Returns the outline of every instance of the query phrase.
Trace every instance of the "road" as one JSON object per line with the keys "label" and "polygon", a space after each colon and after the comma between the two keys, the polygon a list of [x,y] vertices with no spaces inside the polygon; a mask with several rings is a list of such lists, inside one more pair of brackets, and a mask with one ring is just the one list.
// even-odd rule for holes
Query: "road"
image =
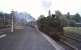
{"label": "road", "polygon": [[[15,32],[11,33],[12,32],[8,32],[4,33],[7,34],[5,37],[1,38],[0,39],[0,50],[56,50],[56,47],[58,48],[60,47],[57,47],[57,46],[54,42],[55,46],[55,48],[44,36],[40,35],[42,34],[38,32],[35,28],[28,27],[22,30],[19,30]],[[70,48],[65,46],[66,45],[60,44],[61,45],[66,49],[64,50],[71,50],[66,48]],[[64,49],[59,49],[62,50]]]}
{"label": "road", "polygon": [[47,40],[34,29],[30,28],[26,28],[26,29],[21,31],[10,33],[5,33],[8,35],[5,37],[0,39],[0,50],[55,50],[55,49]]}

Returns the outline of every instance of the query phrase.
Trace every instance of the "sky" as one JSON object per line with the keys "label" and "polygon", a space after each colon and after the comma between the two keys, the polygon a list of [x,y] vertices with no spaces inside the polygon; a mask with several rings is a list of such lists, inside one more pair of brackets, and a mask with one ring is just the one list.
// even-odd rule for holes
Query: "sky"
{"label": "sky", "polygon": [[65,13],[70,12],[72,14],[78,13],[81,14],[81,0],[0,0],[0,11],[1,11],[5,12],[10,13],[10,12],[12,9],[19,12],[23,12],[26,11],[26,12],[31,14],[34,18],[37,18],[42,14],[46,15],[44,16],[48,15],[48,10],[50,9],[52,14],[53,12],[54,14],[55,10],[59,10],[60,11],[64,14],[67,14]]}

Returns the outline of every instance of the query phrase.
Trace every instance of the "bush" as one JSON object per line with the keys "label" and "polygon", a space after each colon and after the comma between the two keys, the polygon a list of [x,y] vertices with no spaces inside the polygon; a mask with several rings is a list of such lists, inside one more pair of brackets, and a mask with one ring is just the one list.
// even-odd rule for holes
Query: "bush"
{"label": "bush", "polygon": [[[59,19],[55,18],[54,14],[52,17],[48,16],[49,17],[40,17],[38,21],[37,22],[40,32],[41,31],[52,37],[53,39],[58,40],[59,40],[61,35],[63,35],[63,27],[62,27]],[[62,33],[57,33],[60,32]]]}

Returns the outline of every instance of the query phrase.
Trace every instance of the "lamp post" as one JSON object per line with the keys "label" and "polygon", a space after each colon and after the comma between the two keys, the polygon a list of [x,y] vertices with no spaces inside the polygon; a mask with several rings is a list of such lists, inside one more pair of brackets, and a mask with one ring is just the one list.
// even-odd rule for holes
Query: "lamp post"
{"label": "lamp post", "polygon": [[12,27],[14,27],[13,23],[14,25],[13,21],[14,11],[11,11],[11,18],[12,16],[11,21],[11,32],[14,32],[14,28]]}

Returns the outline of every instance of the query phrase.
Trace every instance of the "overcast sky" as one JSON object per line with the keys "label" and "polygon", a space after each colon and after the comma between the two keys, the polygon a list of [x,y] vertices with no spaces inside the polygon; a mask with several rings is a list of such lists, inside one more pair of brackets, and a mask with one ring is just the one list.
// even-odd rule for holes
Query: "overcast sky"
{"label": "overcast sky", "polygon": [[60,10],[63,14],[69,12],[72,14],[78,13],[77,12],[81,14],[81,0],[0,0],[0,11],[7,12],[9,13],[13,8],[15,11],[19,11],[20,12],[25,11],[29,13],[36,18],[41,14],[47,15],[48,13],[49,8],[52,12],[53,14],[55,11],[56,10]]}

